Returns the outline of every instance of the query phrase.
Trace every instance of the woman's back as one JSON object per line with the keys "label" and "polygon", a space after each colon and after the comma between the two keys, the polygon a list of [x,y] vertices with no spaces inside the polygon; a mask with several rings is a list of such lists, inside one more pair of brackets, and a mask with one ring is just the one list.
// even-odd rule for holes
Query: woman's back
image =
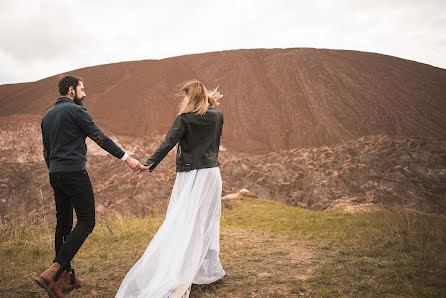
{"label": "woman's back", "polygon": [[197,115],[193,113],[181,114],[184,120],[183,122],[186,127],[186,131],[184,135],[179,141],[177,151],[176,163],[178,172],[182,171],[219,166],[218,157],[220,142],[220,138],[222,133],[223,119],[223,115],[221,111],[211,106],[210,106],[205,115]]}
{"label": "woman's back", "polygon": [[182,89],[186,94],[184,99],[180,106],[180,112],[157,150],[147,161],[145,165],[151,165],[150,170],[152,172],[155,168],[173,147],[178,143],[176,159],[176,171],[180,172],[198,169],[216,167],[220,165],[218,161],[218,156],[223,123],[223,113],[215,107],[218,104],[217,100],[223,96],[216,89],[209,93],[201,82],[194,80],[185,83]]}

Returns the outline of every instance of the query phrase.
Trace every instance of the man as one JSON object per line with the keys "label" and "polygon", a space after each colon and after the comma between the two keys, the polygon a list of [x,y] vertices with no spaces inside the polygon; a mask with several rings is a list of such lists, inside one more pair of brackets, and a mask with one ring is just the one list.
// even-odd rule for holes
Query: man
{"label": "man", "polygon": [[[50,183],[54,191],[56,206],[56,214],[57,222],[55,234],[55,246],[56,256],[51,267],[36,278],[36,282],[45,289],[50,297],[63,297],[62,291],[69,291],[75,288],[83,286],[84,281],[76,277],[70,266],[71,261],[85,240],[92,231],[95,225],[95,207],[93,189],[86,168],[86,156],[87,148],[85,141],[87,135],[101,147],[115,157],[124,160],[133,171],[138,171],[141,166],[139,162],[126,154],[123,150],[101,131],[83,105],[86,95],[82,79],[71,76],[65,76],[59,82],[59,92],[61,96],[57,99],[55,104],[44,116],[41,123],[42,136],[44,151],[44,157],[49,171]],[[73,206],[78,220],[76,226],[72,231],[73,217]]]}

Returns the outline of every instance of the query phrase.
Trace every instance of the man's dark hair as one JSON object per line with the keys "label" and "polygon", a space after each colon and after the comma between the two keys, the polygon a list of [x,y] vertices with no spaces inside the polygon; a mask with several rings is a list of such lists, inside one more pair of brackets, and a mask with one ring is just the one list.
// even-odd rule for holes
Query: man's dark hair
{"label": "man's dark hair", "polygon": [[58,84],[59,88],[59,92],[62,96],[67,94],[70,86],[71,86],[76,90],[77,87],[79,83],[79,81],[82,81],[82,78],[78,78],[73,76],[65,76],[60,80]]}

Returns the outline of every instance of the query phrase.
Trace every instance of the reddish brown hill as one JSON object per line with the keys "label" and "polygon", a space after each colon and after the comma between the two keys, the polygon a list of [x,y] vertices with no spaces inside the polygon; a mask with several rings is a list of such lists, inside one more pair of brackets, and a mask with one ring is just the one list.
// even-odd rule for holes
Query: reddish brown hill
{"label": "reddish brown hill", "polygon": [[[87,107],[100,126],[131,155],[143,161],[154,151],[174,118],[179,98],[173,97],[177,84],[187,79],[199,78],[210,88],[219,85],[224,97],[221,105],[225,118],[222,146],[228,149],[221,151],[223,195],[246,188],[262,197],[280,200],[290,204],[312,209],[374,204],[403,206],[427,212],[446,213],[444,196],[446,189],[446,70],[393,57],[363,52],[305,49],[228,51],[178,57],[157,61],[139,61],[97,66],[69,72],[84,78],[87,91]],[[60,75],[35,82],[0,86],[0,220],[22,214],[37,217],[54,214],[54,201],[42,155],[39,119],[53,105],[57,95],[57,83]],[[88,167],[96,193],[98,214],[122,213],[145,214],[154,209],[164,213],[175,176],[173,151],[153,174],[135,177],[130,175],[124,163],[108,155],[90,141]]]}
{"label": "reddish brown hill", "polygon": [[[221,107],[225,115],[225,124],[222,144],[234,151],[260,152],[332,144],[368,135],[385,134],[391,136],[418,136],[445,139],[446,132],[446,70],[389,56],[363,52],[309,49],[273,49],[269,50],[247,50],[227,51],[177,57],[161,60],[138,61],[96,66],[69,72],[84,78],[87,90],[87,107],[99,124],[106,130],[118,135],[142,136],[164,134],[175,116],[175,111],[179,99],[173,96],[177,84],[187,79],[198,78],[211,88],[219,85],[224,96]],[[0,118],[18,114],[33,114],[40,117],[53,104],[57,95],[57,82],[60,75],[35,82],[0,86]]]}

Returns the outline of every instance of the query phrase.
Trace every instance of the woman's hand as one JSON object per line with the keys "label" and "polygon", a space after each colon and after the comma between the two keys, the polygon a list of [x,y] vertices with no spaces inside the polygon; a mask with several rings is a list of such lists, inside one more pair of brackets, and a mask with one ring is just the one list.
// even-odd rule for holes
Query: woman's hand
{"label": "woman's hand", "polygon": [[143,172],[149,169],[151,164],[152,164],[151,162],[150,164],[146,165],[148,166],[142,165],[140,163],[139,168],[136,172],[137,176],[138,175]]}

